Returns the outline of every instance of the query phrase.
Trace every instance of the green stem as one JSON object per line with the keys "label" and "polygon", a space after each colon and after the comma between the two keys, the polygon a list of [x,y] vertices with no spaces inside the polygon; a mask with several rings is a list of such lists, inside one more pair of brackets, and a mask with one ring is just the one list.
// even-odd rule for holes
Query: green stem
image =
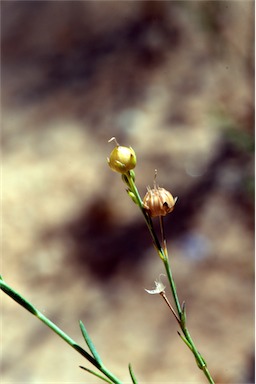
{"label": "green stem", "polygon": [[207,365],[205,361],[202,357],[200,353],[198,351],[195,345],[187,328],[185,324],[182,328],[181,326],[184,335],[189,344],[197,362],[198,366],[204,373],[210,384],[215,384],[213,380],[207,367]]}
{"label": "green stem", "polygon": [[166,258],[163,260],[167,275],[169,281],[173,296],[174,300],[179,316],[180,320],[179,324],[182,331],[185,337],[187,346],[190,348],[195,357],[198,366],[204,373],[207,379],[210,384],[214,384],[214,380],[212,378],[208,369],[205,361],[200,354],[197,349],[187,328],[186,323],[185,315],[181,308],[175,284],[173,278],[168,258],[168,254],[166,254]]}
{"label": "green stem", "polygon": [[137,203],[143,215],[152,238],[153,242],[153,243],[161,258],[162,259],[165,257],[164,252],[156,235],[153,226],[151,217],[148,215],[144,208],[143,202],[134,181],[129,172],[126,174],[128,182],[128,185],[130,189],[134,195]]}
{"label": "green stem", "polygon": [[51,321],[39,311],[28,301],[7,284],[3,281],[0,276],[0,288],[9,296],[15,301],[27,310],[34,315],[65,341],[73,348],[103,373],[115,384],[122,384],[122,382],[111,373],[104,365],[100,363],[93,357],[81,347],[71,338]]}
{"label": "green stem", "polygon": [[181,318],[182,312],[181,307],[177,293],[176,287],[172,274],[167,254],[166,257],[163,261],[169,282],[174,300],[177,311],[180,318]]}
{"label": "green stem", "polygon": [[185,309],[181,307],[177,292],[176,286],[173,278],[171,269],[168,258],[168,254],[167,249],[163,249],[154,230],[154,229],[151,217],[148,215],[144,208],[143,203],[135,184],[134,179],[129,172],[125,175],[127,176],[128,185],[131,191],[134,195],[137,203],[142,212],[153,241],[155,247],[158,253],[164,264],[170,286],[175,304],[178,314],[178,318],[180,327],[185,337],[185,341],[186,345],[190,348],[195,357],[198,366],[204,373],[207,379],[210,384],[215,384],[207,368],[206,363],[197,349],[191,337],[186,325],[185,312],[184,314]]}

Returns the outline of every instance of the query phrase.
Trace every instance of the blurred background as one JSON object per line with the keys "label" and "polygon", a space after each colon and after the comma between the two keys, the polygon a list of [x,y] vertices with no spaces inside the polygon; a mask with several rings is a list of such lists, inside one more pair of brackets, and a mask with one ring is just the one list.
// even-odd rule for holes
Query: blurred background
{"label": "blurred background", "polygon": [[[179,197],[175,211],[164,220],[173,271],[180,299],[186,301],[189,328],[199,350],[205,358],[216,383],[254,383],[254,63],[254,1],[232,1],[1,1],[1,9],[3,162],[3,222],[2,273],[5,280],[73,338],[83,345],[77,321],[84,322],[106,366],[124,382],[130,382],[127,363],[131,362],[140,383],[206,383],[205,378],[196,366],[193,356],[178,337],[176,322],[160,297],[148,295],[143,288],[152,289],[163,267],[153,248],[140,212],[128,197],[120,177],[109,169],[106,158],[115,145],[107,140],[115,135],[120,144],[133,147],[137,154],[136,181],[142,196],[153,182],[154,170],[158,170],[157,183]],[[79,369],[79,365],[90,366],[86,361],[41,323],[2,293],[2,383],[97,383],[96,378]]]}

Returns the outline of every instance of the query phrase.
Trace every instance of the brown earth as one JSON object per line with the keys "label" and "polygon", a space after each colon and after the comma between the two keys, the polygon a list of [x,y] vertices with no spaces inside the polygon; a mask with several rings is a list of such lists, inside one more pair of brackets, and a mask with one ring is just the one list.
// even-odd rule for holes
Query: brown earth
{"label": "brown earth", "polygon": [[[154,170],[158,169],[158,183],[179,197],[175,211],[164,220],[174,277],[180,298],[186,301],[189,328],[217,383],[254,383],[254,154],[253,43],[254,5],[253,1],[85,2],[1,2],[2,25],[2,75],[3,177],[3,209],[2,272],[4,279],[74,339],[83,344],[78,324],[80,319],[84,322],[106,366],[124,382],[130,382],[127,363],[131,362],[139,383],[206,383],[205,378],[196,365],[192,355],[177,335],[177,323],[160,297],[148,295],[143,288],[152,288],[163,267],[153,248],[139,211],[128,197],[120,177],[109,169],[106,159],[114,145],[106,142],[114,135],[122,145],[132,146],[137,153],[136,181],[142,196],[153,182]],[[100,381],[79,369],[79,365],[91,366],[87,362],[29,313],[2,293],[2,383],[95,383]]]}

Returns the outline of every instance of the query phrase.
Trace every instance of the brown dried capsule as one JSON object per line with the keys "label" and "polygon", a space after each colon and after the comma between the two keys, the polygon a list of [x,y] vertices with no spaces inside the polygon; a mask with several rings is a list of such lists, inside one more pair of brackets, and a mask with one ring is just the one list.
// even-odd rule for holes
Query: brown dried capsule
{"label": "brown dried capsule", "polygon": [[164,216],[169,213],[173,211],[177,198],[173,198],[172,194],[163,188],[160,188],[155,185],[154,184],[154,189],[150,189],[150,187],[147,188],[147,192],[143,200],[144,207],[148,212],[151,217]]}

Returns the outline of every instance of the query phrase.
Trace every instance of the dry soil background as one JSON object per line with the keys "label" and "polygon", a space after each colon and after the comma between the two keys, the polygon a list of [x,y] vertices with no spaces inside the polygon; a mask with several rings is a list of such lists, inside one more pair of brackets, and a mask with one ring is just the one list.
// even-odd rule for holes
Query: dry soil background
{"label": "dry soil background", "polygon": [[[250,1],[93,1],[1,1],[1,57],[3,149],[2,165],[3,175],[3,235],[1,255],[1,272],[6,280],[73,338],[82,343],[78,320],[84,322],[106,365],[125,382],[130,382],[127,365],[131,362],[140,383],[206,383],[203,375],[197,368],[193,358],[177,335],[177,326],[160,297],[148,295],[143,288],[152,288],[163,268],[153,249],[141,215],[126,194],[120,177],[109,169],[106,158],[114,146],[106,141],[114,135],[121,144],[134,147],[137,154],[136,180],[142,195],[153,181],[154,169],[158,168],[158,183],[180,198],[175,209],[166,219],[166,233],[171,253],[171,261],[179,295],[187,304],[189,328],[217,383],[254,383],[254,194],[254,148],[253,49],[254,3]],[[2,315],[1,338],[2,383],[95,383],[99,381],[77,367],[87,363],[53,333],[5,295],[1,294]]]}

